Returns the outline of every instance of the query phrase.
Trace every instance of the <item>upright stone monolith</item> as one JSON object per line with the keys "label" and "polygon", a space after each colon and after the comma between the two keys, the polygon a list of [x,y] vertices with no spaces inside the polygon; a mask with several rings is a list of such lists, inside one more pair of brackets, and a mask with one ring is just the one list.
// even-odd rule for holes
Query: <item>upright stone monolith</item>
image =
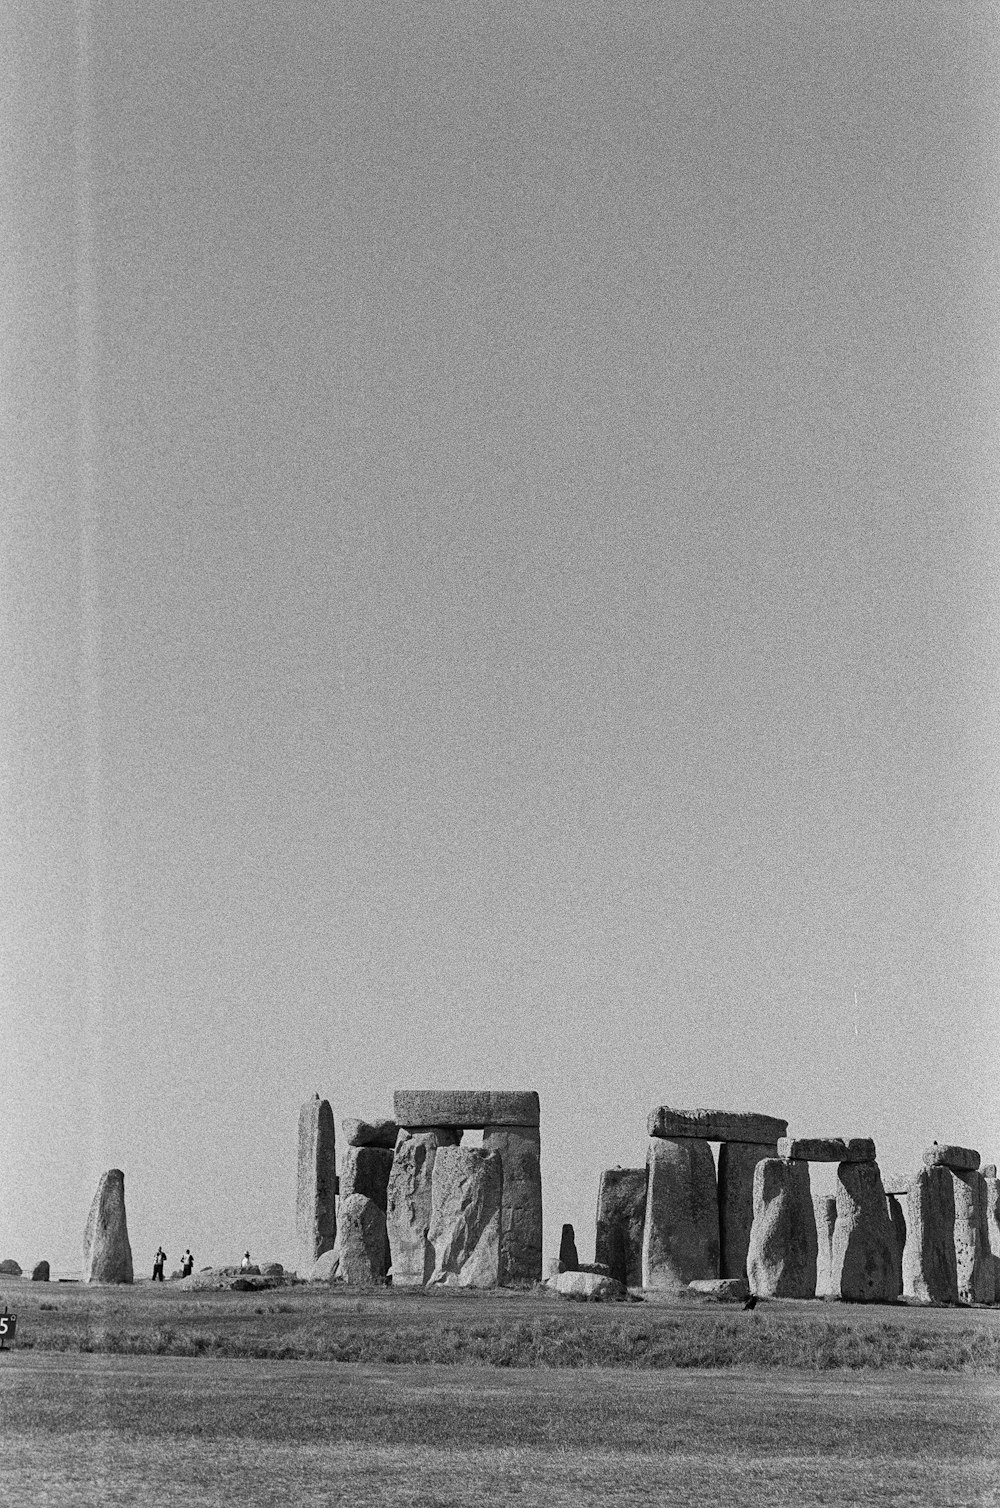
{"label": "upright stone monolith", "polygon": [[896,1285],[896,1245],[878,1165],[872,1162],[842,1162],[837,1169],[837,1216],[833,1234],[831,1288],[833,1295],[852,1302],[893,1302],[901,1291]]}
{"label": "upright stone monolith", "polygon": [[627,1168],[617,1167],[601,1172],[598,1195],[596,1225],[595,1263],[607,1265],[612,1275],[629,1287],[640,1287],[642,1283],[642,1254],[647,1196],[647,1168]]}
{"label": "upright stone monolith", "polygon": [[387,1228],[394,1287],[425,1285],[433,1273],[434,1253],[428,1237],[431,1214],[431,1183],[435,1155],[440,1146],[458,1146],[459,1133],[449,1128],[430,1128],[420,1131],[399,1133],[387,1187]]}
{"label": "upright stone monolith", "polygon": [[834,1196],[818,1194],[812,1196],[817,1236],[817,1273],[815,1294],[817,1298],[828,1297],[833,1294],[832,1281],[832,1264],[833,1236],[836,1223],[837,1209],[837,1201]]}
{"label": "upright stone monolith", "polygon": [[994,1302],[1000,1302],[1000,1182],[995,1173],[986,1172],[984,1176],[986,1223],[986,1241],[991,1255],[994,1278]]}
{"label": "upright stone monolith", "polygon": [[952,1171],[955,1205],[955,1236],[956,1270],[959,1299],[967,1303],[993,1304],[994,1299],[994,1266],[989,1246],[987,1182],[977,1170]]}
{"label": "upright stone monolith", "polygon": [[647,1152],[647,1197],[642,1260],[642,1287],[678,1291],[694,1279],[719,1278],[719,1220],[715,1165],[708,1141],[691,1137],[668,1138],[658,1136],[650,1139]]}
{"label": "upright stone monolith", "polygon": [[[897,1295],[903,1294],[903,1254],[905,1250],[907,1231],[903,1202],[899,1194],[892,1194],[887,1191],[886,1196],[887,1209],[894,1238],[894,1249],[893,1282]],[[898,1187],[898,1181],[894,1180],[894,1186]]]}
{"label": "upright stone monolith", "polygon": [[575,1240],[575,1232],[572,1223],[564,1223],[562,1228],[558,1261],[558,1268],[560,1272],[579,1271],[580,1264],[578,1252]]}
{"label": "upright stone monolith", "polygon": [[540,1165],[540,1132],[538,1126],[493,1125],[484,1127],[482,1145],[484,1150],[499,1154],[502,1165],[502,1189],[500,1247],[500,1285],[540,1282],[542,1275],[542,1189]]}
{"label": "upright stone monolith", "polygon": [[776,1143],[729,1141],[720,1143],[718,1166],[718,1192],[720,1235],[720,1268],[722,1277],[746,1280],[746,1268],[750,1231],[753,1220],[753,1193],[755,1169],[758,1161],[777,1156]]}
{"label": "upright stone monolith", "polygon": [[431,1214],[427,1237],[434,1251],[434,1267],[430,1281],[435,1284],[480,1287],[496,1287],[500,1279],[501,1209],[503,1186],[503,1165],[500,1155],[485,1148],[455,1146],[438,1148],[435,1156],[431,1180]]}
{"label": "upright stone monolith", "polygon": [[955,1208],[954,1181],[950,1169],[943,1165],[922,1167],[911,1182],[908,1193],[906,1242],[903,1257],[904,1294],[924,1302],[958,1303],[958,1289],[955,1238]]}
{"label": "upright stone monolith", "polygon": [[90,1283],[129,1284],[133,1282],[132,1254],[128,1235],[124,1195],[124,1175],[121,1169],[111,1169],[102,1175],[89,1212],[83,1242],[83,1281]]}
{"label": "upright stone monolith", "polygon": [[754,1295],[766,1297],[812,1298],[816,1294],[818,1245],[815,1214],[811,1195],[808,1162],[773,1158],[757,1162],[754,1178],[754,1217],[751,1229],[747,1263],[749,1287]]}
{"label": "upright stone monolith", "polygon": [[380,1146],[347,1146],[342,1157],[340,1180],[340,1196],[342,1200],[352,1194],[360,1194],[374,1200],[385,1213],[387,1206],[387,1190],[394,1154],[393,1149]]}
{"label": "upright stone monolith", "polygon": [[361,1194],[352,1194],[340,1200],[338,1232],[334,1252],[333,1279],[356,1286],[376,1286],[384,1284],[387,1268],[386,1216],[376,1201]]}
{"label": "upright stone monolith", "polygon": [[320,1256],[333,1248],[337,1231],[336,1200],[337,1190],[335,1124],[330,1104],[317,1093],[301,1107],[298,1126],[297,1198],[296,1215],[297,1270],[301,1276],[308,1272]]}

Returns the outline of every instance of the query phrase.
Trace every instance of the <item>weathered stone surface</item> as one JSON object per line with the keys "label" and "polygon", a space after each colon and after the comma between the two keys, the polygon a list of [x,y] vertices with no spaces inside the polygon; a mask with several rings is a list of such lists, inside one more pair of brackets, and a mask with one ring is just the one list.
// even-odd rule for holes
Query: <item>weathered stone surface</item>
{"label": "weathered stone surface", "polygon": [[549,1280],[549,1286],[565,1298],[592,1301],[611,1301],[620,1300],[626,1297],[626,1289],[620,1282],[609,1276],[579,1270],[564,1272]]}
{"label": "weathered stone surface", "polygon": [[914,1175],[897,1172],[889,1175],[883,1174],[883,1186],[887,1196],[906,1198]]}
{"label": "weathered stone surface", "polygon": [[757,1162],[777,1156],[776,1143],[723,1142],[720,1146],[718,1164],[718,1193],[720,1236],[720,1269],[722,1277],[746,1280],[746,1263],[753,1216],[753,1197],[754,1175]]}
{"label": "weathered stone surface", "polygon": [[715,1167],[708,1141],[691,1138],[668,1139],[660,1137],[650,1140],[647,1155],[647,1199],[642,1258],[642,1283],[645,1288],[678,1290],[694,1279],[719,1277],[719,1226]]}
{"label": "weathered stone surface", "polygon": [[577,1271],[580,1265],[578,1253],[576,1245],[574,1228],[572,1224],[565,1223],[562,1227],[558,1265],[558,1271]]}
{"label": "weathered stone surface", "polygon": [[752,1293],[765,1297],[811,1298],[815,1295],[817,1271],[817,1233],[807,1163],[776,1158],[757,1162],[754,1180],[754,1217],[751,1229],[747,1263],[749,1285]]}
{"label": "weathered stone surface", "polygon": [[342,1133],[346,1145],[355,1147],[372,1146],[392,1149],[395,1145],[399,1128],[395,1120],[384,1118],[371,1121],[357,1118],[344,1118],[342,1122]]}
{"label": "weathered stone surface", "polygon": [[979,1169],[980,1155],[978,1151],[954,1145],[935,1143],[923,1153],[923,1164],[928,1167],[945,1166],[955,1171],[975,1171]]}
{"label": "weathered stone surface", "polygon": [[843,1162],[837,1167],[837,1214],[833,1237],[831,1285],[833,1294],[852,1302],[893,1302],[902,1290],[896,1286],[896,1245],[878,1165],[867,1162]]}
{"label": "weathered stone surface", "polygon": [[128,1235],[124,1194],[124,1175],[121,1169],[111,1169],[102,1175],[88,1215],[83,1244],[83,1280],[88,1283],[131,1284],[133,1280],[132,1254]]}
{"label": "weathered stone surface", "polygon": [[530,1090],[396,1090],[394,1097],[394,1115],[398,1124],[409,1129],[443,1126],[466,1129],[484,1129],[488,1126],[538,1127],[540,1121],[538,1093]]}
{"label": "weathered stone surface", "polygon": [[703,1109],[680,1111],[661,1105],[650,1112],[647,1121],[648,1136],[675,1139],[688,1137],[712,1141],[743,1142],[762,1144],[774,1143],[787,1134],[787,1121],[753,1112],[732,1112]]}
{"label": "weathered stone surface", "polygon": [[435,1154],[431,1183],[431,1214],[427,1237],[435,1253],[431,1283],[475,1287],[492,1287],[498,1285],[500,1273],[501,1209],[503,1186],[503,1164],[499,1154],[482,1147],[440,1147]]}
{"label": "weathered stone surface", "polygon": [[967,1303],[992,1303],[995,1297],[993,1264],[989,1241],[986,1179],[976,1170],[957,1171],[950,1170],[954,1181],[956,1271],[959,1299]]}
{"label": "weathered stone surface", "polygon": [[871,1138],[858,1138],[847,1140],[839,1138],[797,1138],[783,1137],[777,1143],[777,1155],[783,1159],[835,1163],[873,1163],[875,1159],[875,1144]]}
{"label": "weathered stone surface", "polygon": [[830,1296],[833,1292],[832,1281],[832,1266],[833,1236],[836,1223],[837,1209],[837,1201],[835,1196],[818,1194],[813,1196],[813,1205],[817,1235],[817,1272],[815,1293],[817,1298]]}
{"label": "weathered stone surface", "polygon": [[996,1164],[985,1164],[980,1166],[979,1170],[984,1177],[996,1179],[997,1174]]}
{"label": "weathered stone surface", "polygon": [[18,1262],[12,1258],[0,1260],[0,1275],[9,1276],[15,1276],[19,1277],[23,1274],[23,1270]]}
{"label": "weathered stone surface", "polygon": [[749,1293],[749,1288],[745,1279],[730,1277],[713,1280],[694,1280],[688,1285],[689,1291],[724,1302],[745,1299]]}
{"label": "weathered stone surface", "polygon": [[503,1177],[501,1213],[500,1285],[540,1281],[542,1276],[542,1187],[540,1165],[540,1133],[537,1126],[504,1126],[484,1127],[482,1145],[485,1150],[498,1153],[502,1161]]}
{"label": "weathered stone surface", "polygon": [[907,1231],[905,1214],[900,1196],[886,1193],[887,1209],[894,1237],[893,1283],[897,1296],[903,1292],[903,1253],[905,1249]]}
{"label": "weathered stone surface", "polygon": [[329,1282],[334,1277],[339,1261],[339,1254],[334,1247],[320,1255],[308,1270],[304,1272],[299,1272],[298,1276],[309,1282]]}
{"label": "weathered stone surface", "polygon": [[337,1228],[336,1211],[337,1176],[336,1169],[335,1125],[330,1103],[316,1094],[301,1107],[298,1126],[297,1196],[296,1211],[296,1255],[298,1272],[306,1272],[320,1255],[334,1246]]}
{"label": "weathered stone surface", "polygon": [[434,1252],[427,1238],[431,1215],[431,1179],[436,1150],[442,1146],[458,1146],[458,1132],[440,1127],[417,1132],[399,1134],[387,1186],[387,1227],[391,1258],[393,1287],[419,1286],[428,1282],[433,1272]]}
{"label": "weathered stone surface", "polygon": [[50,1263],[44,1259],[34,1265],[31,1276],[31,1280],[37,1282],[46,1282],[50,1281]]}
{"label": "weathered stone surface", "polygon": [[367,1146],[361,1147],[348,1146],[343,1153],[340,1177],[340,1193],[341,1201],[353,1194],[359,1194],[374,1200],[385,1213],[387,1206],[387,1194],[394,1153],[392,1148]]}
{"label": "weathered stone surface", "polygon": [[381,1285],[386,1278],[388,1249],[385,1212],[374,1199],[358,1193],[352,1193],[340,1200],[333,1278],[350,1285],[369,1286]]}
{"label": "weathered stone surface", "polygon": [[637,1287],[642,1285],[642,1250],[647,1198],[647,1168],[616,1168],[602,1171],[600,1179],[597,1207],[595,1257],[597,1261],[607,1264],[612,1275],[629,1287]]}
{"label": "weathered stone surface", "polygon": [[984,1174],[986,1223],[986,1240],[992,1259],[994,1278],[994,1302],[1000,1302],[1000,1182],[993,1174]]}
{"label": "weathered stone surface", "polygon": [[948,1167],[936,1165],[921,1168],[911,1182],[908,1193],[907,1234],[903,1257],[904,1294],[925,1302],[958,1303],[957,1269],[954,1233],[955,1217],[954,1180]]}

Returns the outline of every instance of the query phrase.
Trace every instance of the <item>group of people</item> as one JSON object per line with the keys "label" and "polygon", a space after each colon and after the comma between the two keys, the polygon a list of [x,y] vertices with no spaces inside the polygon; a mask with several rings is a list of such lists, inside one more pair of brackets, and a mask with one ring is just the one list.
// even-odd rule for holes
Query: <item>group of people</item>
{"label": "group of people", "polygon": [[[164,1282],[164,1268],[167,1259],[167,1255],[161,1244],[157,1250],[154,1257],[152,1281]],[[186,1278],[192,1273],[194,1260],[190,1249],[186,1249],[181,1261],[181,1277]],[[249,1249],[244,1253],[239,1269],[244,1272],[249,1270],[252,1264]]]}

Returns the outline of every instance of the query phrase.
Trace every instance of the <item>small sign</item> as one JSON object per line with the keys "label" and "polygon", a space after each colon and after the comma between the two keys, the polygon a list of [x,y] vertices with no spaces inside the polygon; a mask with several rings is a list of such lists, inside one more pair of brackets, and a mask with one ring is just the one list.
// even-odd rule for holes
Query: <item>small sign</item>
{"label": "small sign", "polygon": [[17,1316],[6,1312],[0,1313],[0,1349],[4,1349],[7,1340],[13,1340],[16,1334]]}

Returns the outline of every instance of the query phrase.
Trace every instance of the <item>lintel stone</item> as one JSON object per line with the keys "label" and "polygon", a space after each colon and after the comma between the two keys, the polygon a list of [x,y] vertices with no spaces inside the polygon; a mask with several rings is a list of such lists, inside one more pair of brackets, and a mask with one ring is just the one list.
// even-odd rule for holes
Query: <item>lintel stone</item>
{"label": "lintel stone", "polygon": [[537,1091],[523,1090],[443,1090],[397,1090],[394,1095],[394,1117],[399,1126],[412,1130],[430,1127],[445,1127],[467,1129],[484,1129],[490,1126],[538,1127],[540,1122],[539,1097]]}
{"label": "lintel stone", "polygon": [[883,1175],[883,1188],[887,1196],[904,1197],[908,1195],[910,1185],[914,1176],[898,1172],[893,1174]]}
{"label": "lintel stone", "polygon": [[980,1163],[980,1155],[978,1151],[960,1146],[934,1143],[932,1147],[926,1150],[923,1155],[924,1166],[945,1166],[955,1171],[978,1171]]}
{"label": "lintel stone", "polygon": [[806,1161],[832,1163],[866,1163],[875,1161],[875,1144],[871,1138],[793,1138],[785,1136],[778,1140],[778,1156],[787,1161]]}
{"label": "lintel stone", "polygon": [[774,1144],[787,1133],[787,1121],[753,1112],[732,1112],[702,1109],[691,1111],[680,1111],[667,1106],[658,1106],[650,1112],[647,1121],[648,1136],[656,1138],[695,1138],[713,1141]]}

